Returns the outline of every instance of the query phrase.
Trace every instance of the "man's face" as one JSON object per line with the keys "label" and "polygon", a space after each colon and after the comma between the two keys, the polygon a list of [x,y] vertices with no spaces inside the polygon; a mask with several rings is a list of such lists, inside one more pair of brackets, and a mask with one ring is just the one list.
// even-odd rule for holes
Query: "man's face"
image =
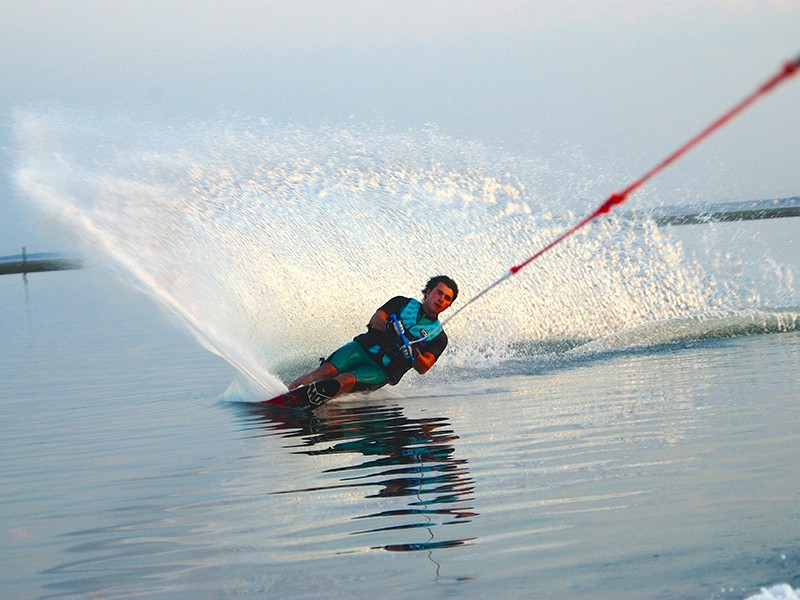
{"label": "man's face", "polygon": [[425,294],[422,306],[424,312],[429,316],[434,318],[449,307],[453,300],[453,290],[444,284],[440,282],[437,286]]}

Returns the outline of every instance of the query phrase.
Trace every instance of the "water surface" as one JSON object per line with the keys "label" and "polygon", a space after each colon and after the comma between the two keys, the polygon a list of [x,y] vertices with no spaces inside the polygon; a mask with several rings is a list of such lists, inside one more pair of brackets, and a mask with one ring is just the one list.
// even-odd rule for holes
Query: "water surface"
{"label": "water surface", "polygon": [[200,346],[144,299],[92,270],[31,276],[26,289],[19,278],[2,278],[3,338],[20,340],[2,349],[2,565],[3,595],[16,598],[99,597],[113,598],[280,597],[410,596],[441,597],[742,598],[781,581],[798,587],[797,405],[800,376],[800,337],[797,332],[743,336],[624,350],[547,364],[516,365],[516,373],[423,387],[411,385],[330,404],[309,417],[260,409],[222,393],[236,374],[229,365]]}
{"label": "water surface", "polygon": [[[609,215],[572,238],[447,324],[450,347],[426,377],[411,375],[396,387],[331,403],[308,417],[254,406],[360,330],[387,296],[416,294],[431,274],[450,273],[468,299],[585,214],[607,194],[609,174],[566,156],[518,156],[426,130],[399,132],[363,126],[312,129],[238,117],[166,126],[128,115],[99,115],[51,108],[14,113],[15,196],[84,258],[89,270],[0,278],[1,467],[0,572],[3,596],[22,598],[423,597],[740,599],[778,582],[799,587],[797,468],[800,320],[792,221],[661,229],[651,220]],[[635,199],[640,209],[659,204],[647,191]],[[672,192],[659,199],[670,205],[689,200]]]}

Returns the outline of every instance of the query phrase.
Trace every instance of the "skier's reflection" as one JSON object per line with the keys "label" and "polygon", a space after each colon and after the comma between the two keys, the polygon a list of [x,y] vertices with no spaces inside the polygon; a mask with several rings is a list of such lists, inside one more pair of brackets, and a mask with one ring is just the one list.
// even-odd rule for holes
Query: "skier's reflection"
{"label": "skier's reflection", "polygon": [[366,499],[405,498],[406,502],[388,508],[385,502],[374,512],[353,516],[353,520],[365,521],[365,527],[350,533],[370,536],[381,541],[372,547],[395,551],[412,551],[457,546],[470,542],[474,538],[441,539],[437,532],[442,526],[468,523],[476,514],[471,508],[473,485],[466,459],[455,457],[457,437],[446,417],[407,418],[399,406],[360,406],[349,403],[333,403],[313,412],[301,412],[273,407],[248,407],[248,421],[251,426],[254,421],[274,434],[299,441],[286,447],[296,453],[312,455],[356,454],[366,459],[326,469],[322,474],[339,474],[338,483],[277,492],[287,494],[361,488]]}

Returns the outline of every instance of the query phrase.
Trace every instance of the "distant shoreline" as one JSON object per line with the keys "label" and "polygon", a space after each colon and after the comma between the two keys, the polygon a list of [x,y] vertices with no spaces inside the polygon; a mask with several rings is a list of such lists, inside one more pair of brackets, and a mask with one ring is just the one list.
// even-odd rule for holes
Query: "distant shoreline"
{"label": "distant shoreline", "polygon": [[0,275],[15,274],[24,274],[36,272],[42,272],[62,270],[71,270],[84,268],[81,260],[77,258],[61,254],[53,253],[39,253],[27,254],[23,247],[23,254],[0,257]]}

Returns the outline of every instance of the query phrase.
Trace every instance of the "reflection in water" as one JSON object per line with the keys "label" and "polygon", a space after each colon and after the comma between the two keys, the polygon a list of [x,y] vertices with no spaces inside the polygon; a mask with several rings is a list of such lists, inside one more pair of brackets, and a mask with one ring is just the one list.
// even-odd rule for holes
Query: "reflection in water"
{"label": "reflection in water", "polygon": [[315,412],[300,412],[278,407],[248,407],[248,421],[286,438],[300,438],[300,444],[286,446],[297,454],[318,455],[353,454],[363,455],[365,460],[352,464],[325,469],[324,474],[334,473],[341,476],[338,484],[277,491],[277,495],[347,489],[363,491],[364,498],[403,498],[396,508],[351,516],[354,521],[371,523],[352,531],[350,535],[369,534],[384,534],[388,539],[392,532],[411,530],[423,531],[414,542],[384,542],[372,548],[393,551],[430,550],[458,546],[471,542],[474,538],[442,539],[442,534],[437,532],[442,526],[468,523],[476,514],[468,504],[472,501],[473,481],[469,475],[467,460],[454,457],[457,438],[445,417],[414,419],[406,417],[398,406],[354,406],[347,403],[330,404]]}

